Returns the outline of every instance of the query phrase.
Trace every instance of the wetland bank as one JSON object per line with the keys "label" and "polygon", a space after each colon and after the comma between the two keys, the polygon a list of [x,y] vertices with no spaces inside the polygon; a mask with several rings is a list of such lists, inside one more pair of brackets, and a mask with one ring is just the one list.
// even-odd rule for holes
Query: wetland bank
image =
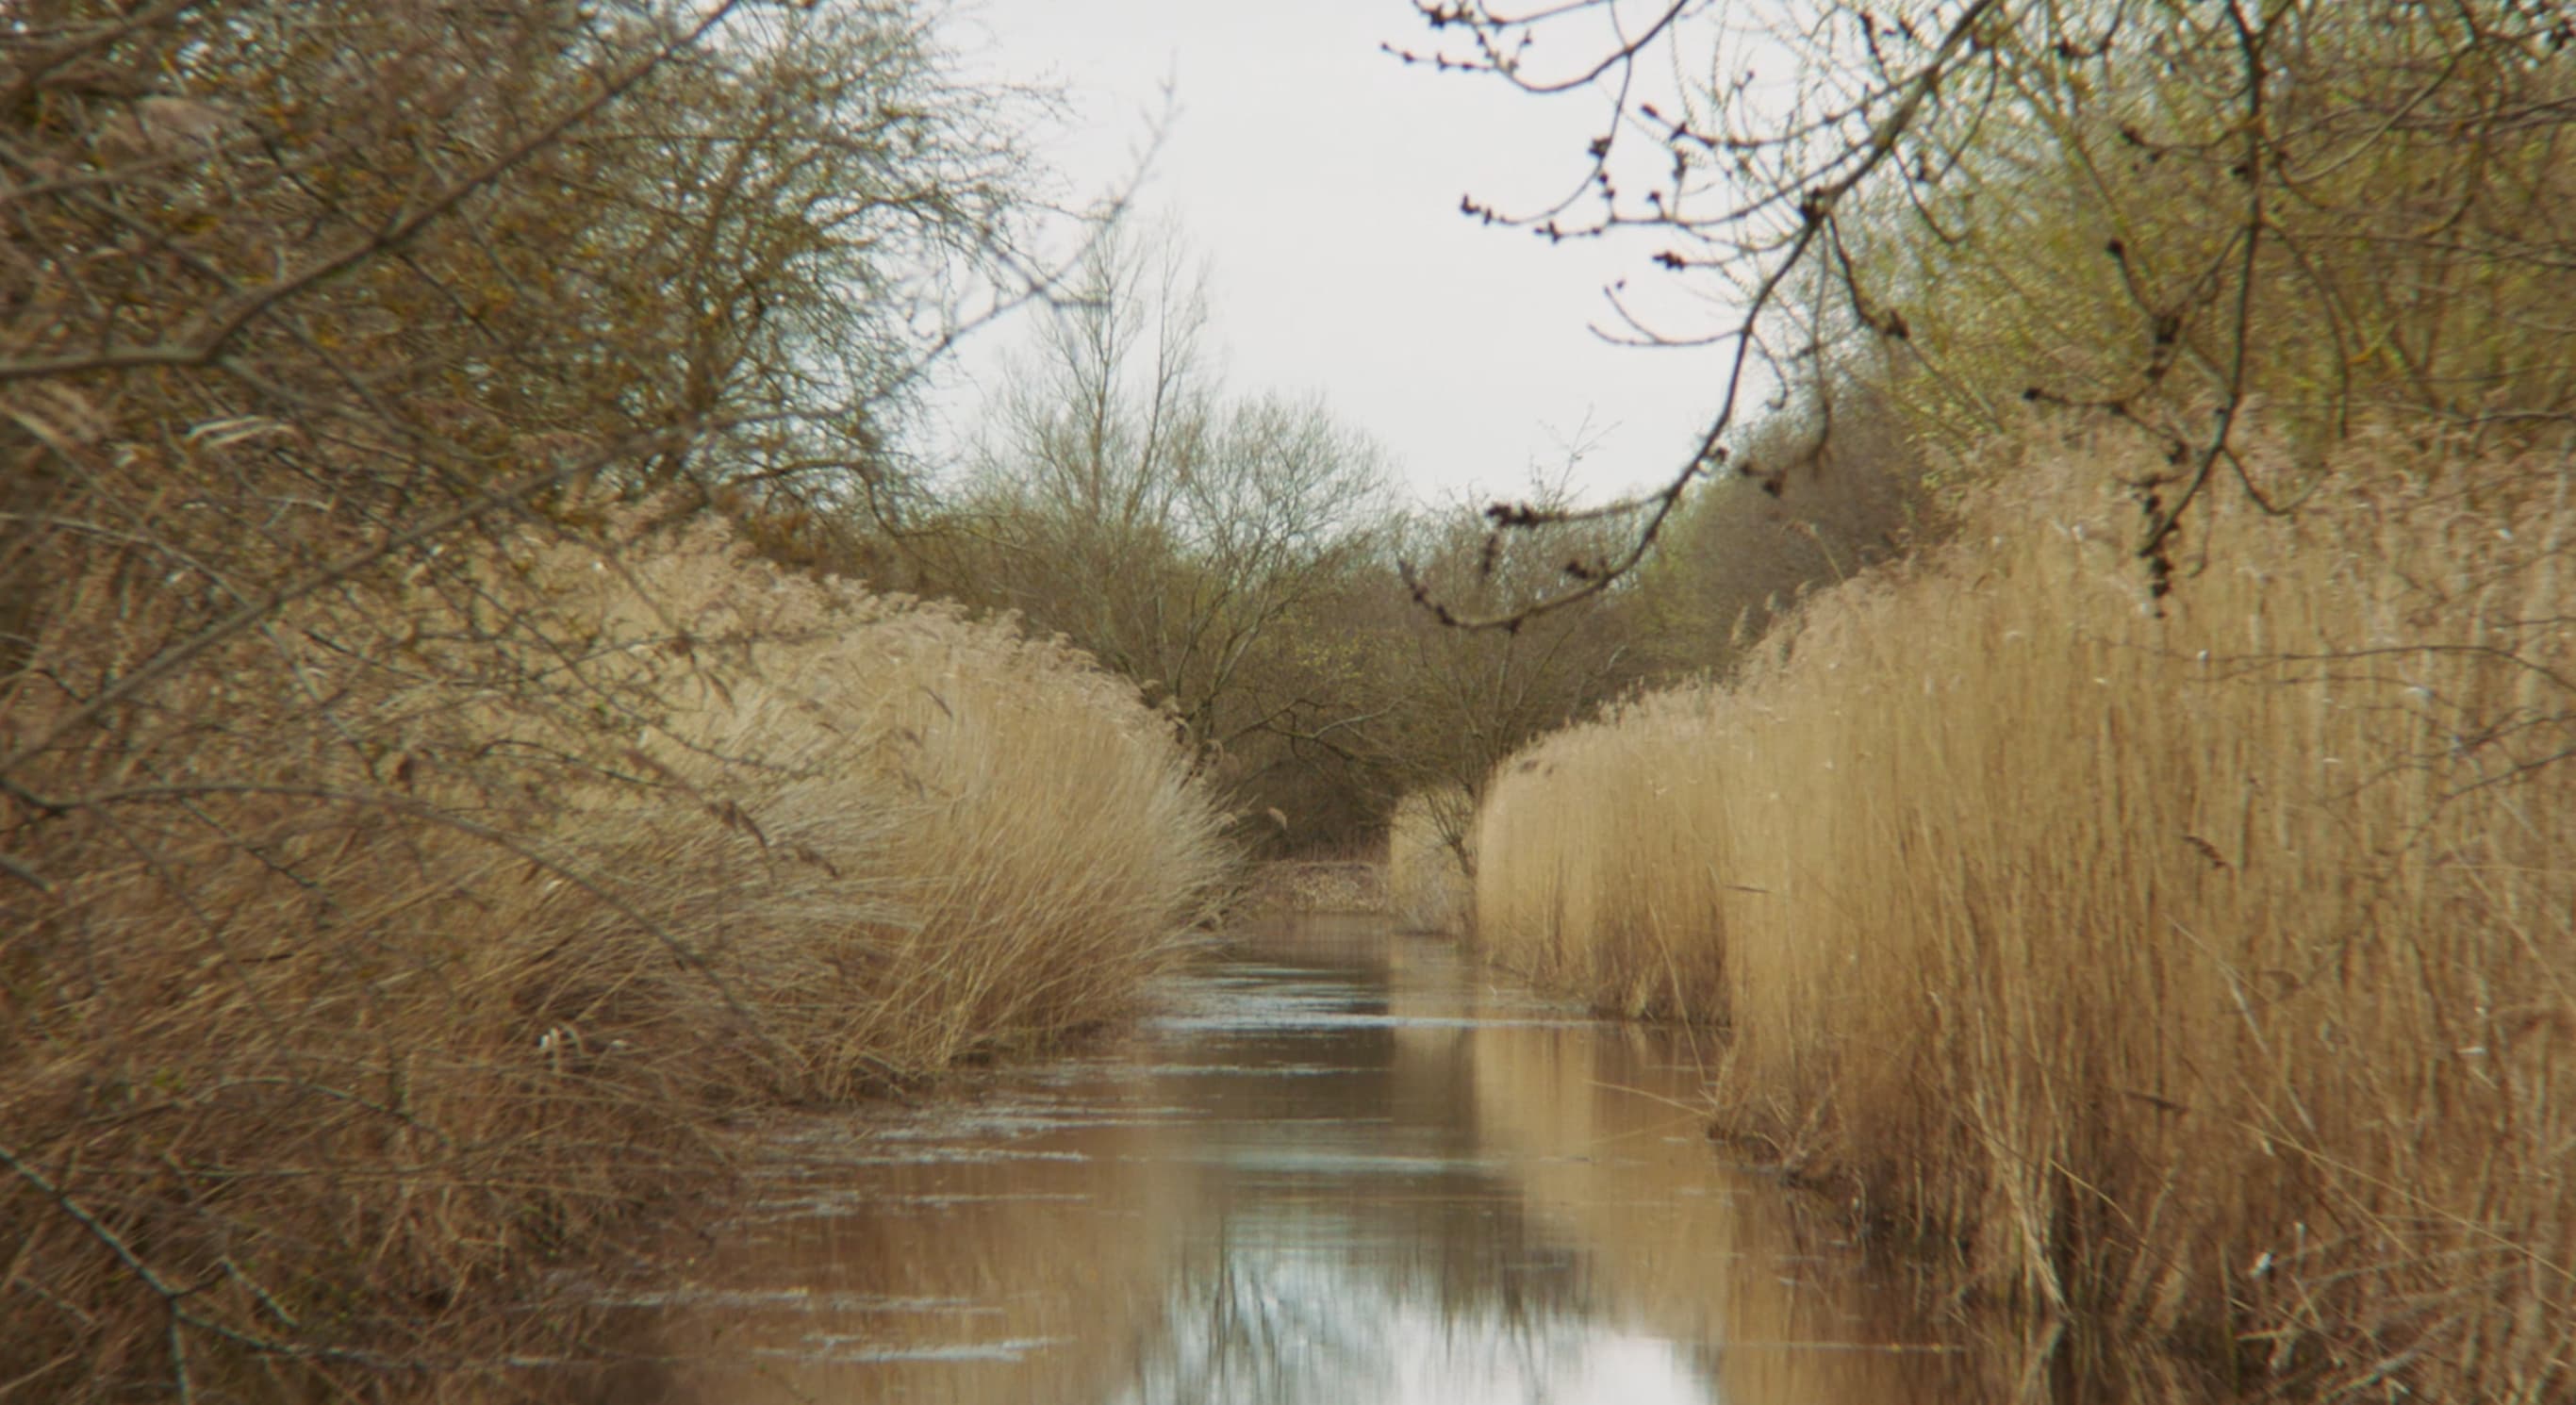
{"label": "wetland bank", "polygon": [[[2048,1394],[2067,1356],[1948,1338],[1954,1322],[2164,1351],[2243,1398],[2576,1401],[2576,323],[2576,21],[2561,0],[1585,0],[1517,7],[1385,0],[1399,37],[1335,7],[1170,6],[1255,36],[1179,106],[1269,103],[1199,189],[1275,237],[1208,254],[1275,297],[1227,302],[1129,169],[1093,188],[1059,170],[1069,95],[997,75],[938,1],[4,0],[0,13],[0,1311],[0,1400],[471,1400],[560,1390],[610,1314],[636,1391],[757,1391],[806,1373],[954,1393],[1681,1392]],[[1701,427],[1656,445],[1544,425],[1518,380],[1545,340],[1426,310],[1527,312],[1544,274],[1480,277],[1418,214],[1610,255],[1619,326],[1705,368]],[[1453,154],[1504,130],[1445,106],[1378,122],[1351,81],[1270,82],[1311,51],[1266,30],[1311,38],[1408,96],[1467,89],[1590,110],[1515,172],[1564,180],[1517,211],[1442,176],[1354,179],[1373,159]],[[1370,873],[1386,856],[1408,919],[1460,928],[1462,947],[1348,932],[1206,947],[1254,864]],[[608,1293],[598,1260],[745,1176],[750,1198],[696,1269]],[[1266,387],[1225,377],[1219,312],[1287,306],[1263,344],[1310,358]],[[1162,50],[1142,0],[1032,6],[1130,54]],[[973,407],[931,403],[955,348],[988,335],[1016,357]],[[1457,448],[1490,423],[1553,445],[1536,465]],[[1473,503],[1428,486],[1464,471],[1526,492]],[[1732,1171],[1700,1126],[1816,1197]],[[1909,1272],[1957,1313],[1888,1308]],[[1374,437],[1432,407],[1407,461]],[[1912,1268],[1847,1253],[1861,1225]],[[1697,1026],[1687,1040],[1577,1014]]]}

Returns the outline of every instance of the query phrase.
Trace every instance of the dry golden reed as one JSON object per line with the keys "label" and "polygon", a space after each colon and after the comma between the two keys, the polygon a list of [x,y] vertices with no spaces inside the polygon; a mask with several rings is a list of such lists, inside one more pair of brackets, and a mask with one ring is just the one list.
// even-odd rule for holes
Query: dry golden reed
{"label": "dry golden reed", "polygon": [[1731,686],[1672,692],[1540,743],[1502,769],[1480,820],[1481,937],[1498,957],[1617,1009],[1727,1022],[1732,1032],[1717,1086],[1723,1125],[1957,1253],[1976,1284],[2036,1306],[2079,1308],[2129,1334],[2171,1340],[2304,1389],[2519,1401],[2565,1400],[2576,1387],[2576,1212],[2566,1192],[2576,1134],[2576,547],[2576,488],[2564,459],[2466,464],[2386,441],[2362,441],[2335,470],[2369,490],[2281,521],[2234,503],[2195,517],[2187,579],[2159,617],[2128,554],[2136,509],[2105,485],[2148,469],[2095,446],[2032,454],[1973,506],[1962,541],[1935,560],[1829,592]]}
{"label": "dry golden reed", "polygon": [[1472,826],[1474,801],[1462,786],[1436,791],[1416,791],[1401,798],[1391,818],[1388,835],[1387,876],[1389,908],[1399,931],[1455,933],[1467,931],[1472,901],[1472,882],[1465,855],[1472,851],[1465,841]]}
{"label": "dry golden reed", "polygon": [[565,1350],[555,1313],[511,1312],[539,1261],[586,1250],[618,1214],[721,1162],[724,1123],[750,1108],[898,1086],[966,1056],[1038,1042],[1117,1014],[1185,947],[1224,866],[1215,813],[1164,724],[1124,686],[1064,649],[942,610],[781,575],[711,531],[596,548],[488,541],[472,568],[370,575],[210,650],[142,702],[82,726],[73,700],[157,640],[164,616],[121,561],[68,569],[0,711],[0,748],[57,737],[12,777],[6,856],[52,885],[8,884],[0,902],[0,1281],[0,1398],[282,1398],[410,1378],[489,1399],[511,1358]]}

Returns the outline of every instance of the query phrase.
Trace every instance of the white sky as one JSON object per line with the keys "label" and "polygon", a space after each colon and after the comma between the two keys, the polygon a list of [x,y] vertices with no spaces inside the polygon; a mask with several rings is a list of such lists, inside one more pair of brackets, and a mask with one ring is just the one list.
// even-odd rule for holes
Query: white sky
{"label": "white sky", "polygon": [[[1675,325],[1689,325],[1692,307],[1675,277],[1647,265],[1655,245],[1550,245],[1527,233],[1484,227],[1458,213],[1463,193],[1510,210],[1536,207],[1579,180],[1604,107],[1591,94],[1545,101],[1510,92],[1499,80],[1407,68],[1378,49],[1382,41],[1423,50],[1433,37],[1407,0],[962,0],[948,37],[980,75],[1060,82],[1078,105],[1077,125],[1043,147],[1081,192],[1100,194],[1133,170],[1171,84],[1175,114],[1140,195],[1140,213],[1176,219],[1192,251],[1212,263],[1213,333],[1232,389],[1320,393],[1338,417],[1378,439],[1418,497],[1519,493],[1533,461],[1554,465],[1588,417],[1595,446],[1575,480],[1594,499],[1667,478],[1694,448],[1724,369],[1717,352],[1612,347],[1587,329],[1609,318],[1602,287],[1622,275],[1637,289],[1671,286]],[[964,427],[1001,357],[1032,331],[1024,320],[985,333],[955,363],[964,383],[940,397],[953,434]]]}

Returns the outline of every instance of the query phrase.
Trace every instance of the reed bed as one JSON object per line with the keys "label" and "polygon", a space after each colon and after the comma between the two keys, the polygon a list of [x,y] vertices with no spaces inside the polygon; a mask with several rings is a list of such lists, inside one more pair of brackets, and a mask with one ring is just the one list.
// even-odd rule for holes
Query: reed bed
{"label": "reed bed", "polygon": [[2334,470],[2369,490],[2282,521],[2229,505],[2200,520],[2191,576],[2157,613],[2126,550],[2136,509],[2100,485],[2148,469],[2086,445],[2030,454],[1974,505],[1958,546],[1826,594],[1732,684],[1667,693],[1537,745],[1501,770],[1480,820],[1479,933],[1497,957],[1614,1008],[1730,1024],[1716,1087],[1723,1127],[1959,1262],[1972,1288],[2189,1349],[2230,1371],[2299,1393],[2544,1402],[2576,1393],[2576,1212],[2565,1191],[2576,1135],[2576,591],[2567,563],[2576,512],[2565,460],[2468,463],[2387,441],[2357,444]]}
{"label": "reed bed", "polygon": [[1463,933],[1469,928],[1474,883],[1469,868],[1475,801],[1463,786],[1437,790],[1411,792],[1401,798],[1389,822],[1387,862],[1389,909],[1400,932]]}
{"label": "reed bed", "polygon": [[1696,800],[1708,782],[1696,753],[1676,754],[1675,739],[1699,734],[1706,700],[1701,693],[1658,693],[1622,706],[1607,718],[1550,736],[1504,763],[1489,786],[1471,840],[1480,858],[1472,895],[1475,935],[1486,954],[1544,987],[1582,996],[1597,1010],[1633,1017],[1705,1021],[1723,1011],[1716,846],[1724,841]]}
{"label": "reed bed", "polygon": [[1224,866],[1215,813],[1159,718],[1076,654],[952,612],[780,575],[710,531],[676,538],[634,530],[604,546],[504,538],[351,580],[213,648],[120,711],[83,718],[79,701],[131,659],[164,648],[174,606],[137,587],[130,559],[73,557],[0,704],[0,751],[51,738],[12,774],[0,852],[31,876],[0,893],[0,1317],[0,1399],[278,1399],[419,1388],[480,1400],[511,1388],[514,1367],[574,1350],[578,1314],[525,1311],[540,1265],[592,1252],[620,1217],[722,1165],[728,1128],[749,1110],[899,1087],[960,1059],[1037,1043],[1124,1012],[1144,980],[1183,951]]}

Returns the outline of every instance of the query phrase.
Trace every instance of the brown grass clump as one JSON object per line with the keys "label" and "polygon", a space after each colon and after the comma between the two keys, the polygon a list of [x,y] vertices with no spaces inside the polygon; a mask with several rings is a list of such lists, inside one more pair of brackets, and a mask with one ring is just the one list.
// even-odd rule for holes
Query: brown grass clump
{"label": "brown grass clump", "polygon": [[0,698],[0,750],[11,756],[0,844],[0,1243],[11,1245],[0,1289],[0,1397],[273,1398],[406,1376],[484,1394],[508,1360],[565,1348],[556,1315],[511,1313],[536,1262],[583,1249],[615,1216],[720,1160],[722,1120],[763,1101],[848,1096],[1115,1016],[1182,947],[1222,864],[1213,812],[1157,718],[1078,655],[946,612],[782,576],[708,534],[626,539],[607,551],[515,540],[450,545],[481,556],[467,569],[368,571],[193,654],[185,668],[112,710],[85,709],[131,657],[151,655],[176,607],[137,584],[130,558],[73,554]]}
{"label": "brown grass clump", "polygon": [[1682,762],[1674,742],[1698,733],[1706,695],[1681,691],[1647,696],[1593,722],[1549,737],[1501,766],[1480,809],[1472,842],[1481,858],[1472,893],[1476,935],[1488,955],[1547,987],[1580,995],[1600,1010],[1638,1017],[1707,1021],[1723,1014],[1719,944],[1711,939],[1717,917],[1716,855],[1724,837],[1712,829],[1696,755]]}
{"label": "brown grass clump", "polygon": [[1456,933],[1468,930],[1474,886],[1468,865],[1474,802],[1464,788],[1452,787],[1409,793],[1400,800],[1389,822],[1387,858],[1389,905],[1399,931]]}
{"label": "brown grass clump", "polygon": [[2127,1332],[2178,1340],[2321,1392],[2409,1389],[2428,1399],[2557,1400],[2576,1390],[2576,1214],[2564,1190],[2576,1129],[2576,650],[2568,557],[2576,512],[2564,463],[2461,465],[2378,441],[2337,468],[2372,491],[2283,520],[2220,512],[2204,528],[2201,569],[2156,616],[2123,549],[2135,511],[2086,488],[2134,467],[2074,454],[2029,464],[1974,508],[1963,542],[1929,565],[1830,592],[1733,688],[1670,695],[1538,745],[1500,775],[1482,820],[1478,910],[1497,953],[1620,1007],[1728,1020],[1734,1031],[1719,1086],[1726,1124],[1957,1249],[1974,1281],[2033,1304],[2087,1309]]}

